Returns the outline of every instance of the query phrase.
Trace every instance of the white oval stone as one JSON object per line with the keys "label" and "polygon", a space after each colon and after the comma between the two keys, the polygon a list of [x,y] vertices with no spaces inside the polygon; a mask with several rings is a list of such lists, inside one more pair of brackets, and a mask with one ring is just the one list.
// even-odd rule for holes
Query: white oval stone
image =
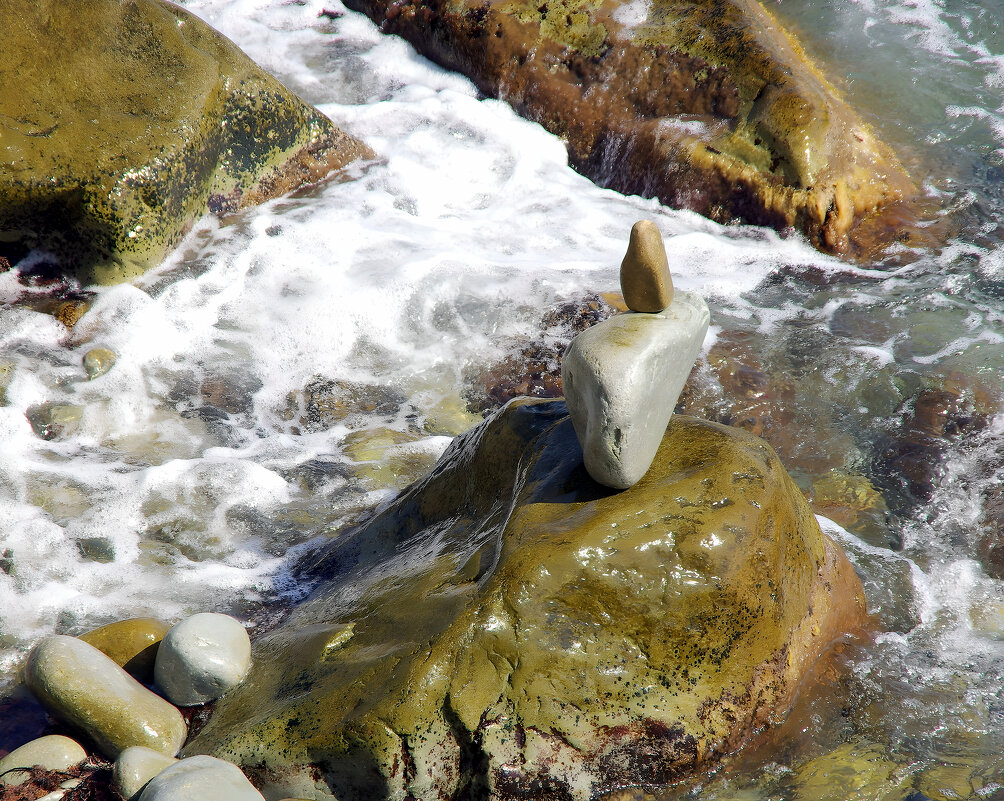
{"label": "white oval stone", "polygon": [[138,801],[264,801],[264,797],[254,788],[240,769],[234,764],[209,756],[196,756],[184,759],[165,769],[148,783]]}
{"label": "white oval stone", "polygon": [[148,782],[168,767],[179,760],[145,747],[137,746],[125,749],[120,754],[113,767],[113,782],[121,795],[130,800],[138,796]]}
{"label": "white oval stone", "polygon": [[711,316],[703,298],[690,292],[676,292],[672,304],[659,314],[628,313],[617,315],[585,330],[573,339],[562,361],[563,386],[570,416],[583,452],[586,469],[597,483],[623,490],[635,484],[647,472],[661,442],[679,396],[703,344]]}
{"label": "white oval stone", "polygon": [[249,636],[240,622],[230,616],[214,613],[199,613],[179,622],[166,635],[158,650],[155,665],[155,682],[162,692],[174,703],[183,706],[200,705],[216,699],[244,680],[250,665],[251,649]]}
{"label": "white oval stone", "polygon": [[83,748],[73,739],[59,735],[49,735],[31,741],[15,749],[0,760],[0,785],[18,785],[30,778],[28,773],[16,768],[30,768],[37,765],[49,770],[62,771],[77,765],[86,759],[87,755]]}
{"label": "white oval stone", "polygon": [[125,747],[143,745],[170,755],[177,753],[187,736],[187,727],[179,710],[143,686],[105,654],[82,640],[64,635],[51,635],[35,646],[29,655],[25,668],[25,683],[40,702],[53,714],[87,733],[102,753],[114,760]]}

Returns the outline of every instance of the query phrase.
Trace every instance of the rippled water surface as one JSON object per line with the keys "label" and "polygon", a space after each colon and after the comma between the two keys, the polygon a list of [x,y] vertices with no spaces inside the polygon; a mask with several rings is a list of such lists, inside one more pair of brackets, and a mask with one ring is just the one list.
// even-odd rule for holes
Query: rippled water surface
{"label": "rippled water surface", "polygon": [[[363,515],[429,468],[452,436],[473,424],[472,376],[532,341],[558,343],[568,332],[541,319],[562,302],[617,289],[617,271],[631,223],[650,216],[664,232],[677,287],[704,293],[712,309],[712,327],[689,410],[750,427],[771,441],[863,578],[880,633],[872,641],[849,644],[826,665],[769,745],[682,795],[719,799],[899,799],[912,789],[936,799],[1004,797],[1004,586],[981,551],[1002,525],[1004,325],[1004,8],[995,0],[786,0],[768,5],[827,67],[843,93],[896,148],[941,212],[931,242],[907,241],[868,264],[851,266],[819,254],[795,237],[742,226],[726,226],[598,188],[568,169],[561,142],[422,58],[335,1],[197,0],[185,4],[382,156],[347,183],[333,181],[226,221],[202,221],[162,267],[133,284],[97,290],[91,309],[70,333],[53,317],[30,309],[13,271],[0,277],[0,639],[1,690],[30,644],[49,631],[75,633],[118,618],[147,613],[171,619],[206,608],[251,617],[262,604],[302,595],[288,568],[297,555]],[[99,346],[117,354],[112,370],[88,381],[82,357]]]}

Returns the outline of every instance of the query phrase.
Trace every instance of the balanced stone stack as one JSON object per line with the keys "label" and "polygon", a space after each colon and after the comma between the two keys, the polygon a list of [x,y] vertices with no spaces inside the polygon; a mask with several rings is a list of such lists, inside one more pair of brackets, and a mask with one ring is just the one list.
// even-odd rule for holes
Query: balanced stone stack
{"label": "balanced stone stack", "polygon": [[615,316],[590,328],[572,340],[562,363],[562,378],[568,409],[581,446],[587,471],[600,484],[621,490],[632,486],[648,471],[670,419],[676,403],[702,345],[711,317],[703,299],[692,293],[675,293],[661,234],[654,223],[644,219],[633,226],[629,246],[621,266],[621,287],[629,313]]}

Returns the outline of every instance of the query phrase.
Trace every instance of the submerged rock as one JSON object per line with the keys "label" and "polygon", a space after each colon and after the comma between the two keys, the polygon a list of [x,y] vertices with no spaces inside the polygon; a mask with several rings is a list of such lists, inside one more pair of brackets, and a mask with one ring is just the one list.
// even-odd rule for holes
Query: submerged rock
{"label": "submerged rock", "polygon": [[484,414],[496,411],[515,397],[560,398],[563,394],[560,372],[561,359],[569,343],[574,336],[619,311],[627,311],[620,295],[589,293],[578,299],[559,301],[546,312],[539,324],[540,331],[528,345],[523,339],[513,339],[510,343],[511,353],[495,364],[471,366],[464,371],[465,388],[463,394],[470,412]]}
{"label": "submerged rock", "polygon": [[571,165],[599,183],[625,193],[654,196],[670,206],[688,208],[721,221],[738,219],[779,228],[797,227],[823,250],[843,252],[903,233],[905,215],[892,213],[885,227],[857,225],[916,193],[895,156],[844,101],[794,40],[757,0],[656,0],[650,4],[604,4],[565,0],[541,3],[524,0],[349,0],[348,5],[369,15],[387,32],[400,34],[431,60],[469,76],[483,92],[504,100],[566,141]]}
{"label": "submerged rock", "polygon": [[117,358],[116,353],[107,348],[99,347],[90,350],[83,356],[83,365],[89,381],[93,380],[102,376],[111,370],[114,365]]}
{"label": "submerged rock", "polygon": [[[287,398],[286,407],[278,412],[286,421],[294,421],[306,432],[326,431],[338,423],[362,423],[378,416],[389,420],[396,416],[406,400],[404,395],[388,386],[331,380],[316,375],[303,389],[292,393]],[[293,433],[299,433],[298,427]]]}
{"label": "submerged rock", "polygon": [[649,473],[630,489],[615,494],[590,480],[564,403],[517,401],[453,442],[434,470],[363,526],[342,536],[302,571],[327,580],[278,628],[255,642],[253,667],[245,683],[222,698],[206,727],[186,747],[185,754],[211,753],[239,764],[268,797],[360,799],[523,798],[588,799],[626,785],[656,785],[681,779],[717,762],[785,710],[805,670],[833,640],[860,625],[865,610],[861,587],[845,557],[822,533],[802,497],[767,444],[743,432],[692,418],[673,417]]}
{"label": "submerged rock", "polygon": [[848,742],[840,745],[828,752],[805,763],[797,768],[794,779],[794,798],[798,801],[889,801],[904,799],[909,790],[902,775],[903,766],[893,761],[886,747],[870,742]]}
{"label": "submerged rock", "polygon": [[84,408],[78,405],[60,404],[48,401],[28,407],[25,414],[35,434],[45,440],[50,440],[73,434],[79,426],[84,414]]}
{"label": "submerged rock", "polygon": [[930,500],[946,475],[946,457],[953,442],[968,439],[988,426],[990,415],[975,403],[970,393],[960,391],[946,382],[945,386],[921,390],[903,412],[901,425],[894,431],[887,446],[877,454],[871,467],[877,483],[885,490],[893,510],[900,513],[909,513],[911,509]]}
{"label": "submerged rock", "polygon": [[125,280],[156,264],[196,218],[208,211],[222,215],[276,197],[373,153],[366,146],[345,134],[263,71],[228,40],[187,11],[159,0],[88,0],[81,5],[45,0],[28,4],[0,3],[0,30],[4,31],[6,51],[18,55],[0,60],[0,198],[0,238],[5,256],[14,261],[33,247],[52,252],[85,282],[108,283]]}

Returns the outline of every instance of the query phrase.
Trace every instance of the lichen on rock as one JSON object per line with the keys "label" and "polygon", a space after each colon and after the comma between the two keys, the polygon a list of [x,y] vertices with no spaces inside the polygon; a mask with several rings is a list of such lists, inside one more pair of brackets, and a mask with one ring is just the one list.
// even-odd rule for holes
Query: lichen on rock
{"label": "lichen on rock", "polygon": [[0,228],[1,254],[13,261],[34,247],[57,255],[63,268],[85,282],[110,283],[131,278],[159,262],[196,218],[206,213],[228,214],[318,180],[354,160],[374,156],[369,148],[340,130],[253,63],[235,45],[189,12],[161,0],[86,0],[75,4],[44,0],[31,3],[0,3],[0,25],[6,44],[0,74]]}
{"label": "lichen on rock", "polygon": [[185,753],[211,753],[238,763],[271,798],[287,795],[349,799],[542,798],[589,799],[624,786],[655,786],[689,777],[710,767],[784,712],[805,670],[830,643],[863,623],[862,588],[845,557],[821,532],[809,509],[769,446],[747,433],[692,418],[674,416],[650,471],[632,488],[617,494],[591,481],[563,402],[515,401],[452,444],[433,471],[360,528],[345,534],[300,570],[323,583],[280,627],[256,641],[253,668],[245,684],[225,697]]}

